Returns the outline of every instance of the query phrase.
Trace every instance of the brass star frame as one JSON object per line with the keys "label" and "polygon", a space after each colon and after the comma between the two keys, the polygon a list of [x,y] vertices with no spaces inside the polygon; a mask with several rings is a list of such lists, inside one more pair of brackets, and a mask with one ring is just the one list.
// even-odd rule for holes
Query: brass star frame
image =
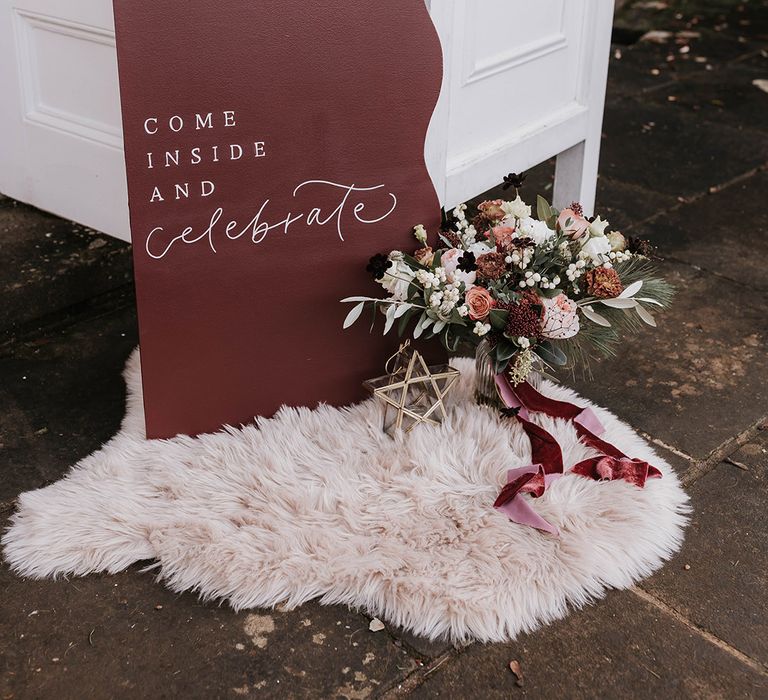
{"label": "brass star frame", "polygon": [[[399,431],[410,432],[417,424],[427,424],[439,425],[446,416],[444,399],[460,375],[459,371],[447,365],[428,366],[419,352],[413,351],[406,366],[400,368],[391,374],[366,381],[363,385],[377,398],[385,402],[384,430],[391,435]],[[394,419],[390,414],[394,409]]]}

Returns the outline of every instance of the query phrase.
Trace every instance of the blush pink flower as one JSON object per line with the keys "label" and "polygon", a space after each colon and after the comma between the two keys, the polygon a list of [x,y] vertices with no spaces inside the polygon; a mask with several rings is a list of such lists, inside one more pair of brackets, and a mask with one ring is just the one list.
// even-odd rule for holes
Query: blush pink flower
{"label": "blush pink flower", "polygon": [[510,245],[516,233],[514,226],[505,226],[499,225],[492,229],[493,234],[496,245],[502,248],[508,248]]}
{"label": "blush pink flower", "polygon": [[474,286],[465,294],[465,302],[469,309],[469,318],[474,321],[484,321],[488,316],[493,308],[496,307],[497,303],[488,290],[479,286]]}
{"label": "blush pink flower", "polygon": [[565,208],[560,214],[557,221],[558,226],[567,236],[573,240],[577,240],[583,236],[589,227],[589,221],[581,215],[575,212],[570,208]]}
{"label": "blush pink flower", "polygon": [[554,340],[561,340],[569,338],[577,334],[580,329],[576,303],[564,294],[560,294],[554,298],[541,300],[542,306],[541,332],[542,337]]}
{"label": "blush pink flower", "polygon": [[440,266],[444,268],[447,277],[452,278],[458,266],[458,264],[464,251],[457,248],[451,248],[443,253],[440,259]]}

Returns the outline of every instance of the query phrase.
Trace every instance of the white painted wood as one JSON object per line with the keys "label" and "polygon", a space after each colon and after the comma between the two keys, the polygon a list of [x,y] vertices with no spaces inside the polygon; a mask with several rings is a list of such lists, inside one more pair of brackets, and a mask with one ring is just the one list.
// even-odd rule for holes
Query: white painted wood
{"label": "white painted wood", "polygon": [[[449,208],[496,185],[507,172],[524,170],[557,155],[555,202],[561,206],[577,199],[591,213],[594,201],[613,6],[611,0],[426,0],[443,45],[445,68],[442,92],[427,137],[424,156],[442,203]],[[129,231],[111,0],[0,0],[0,192],[128,241]]]}
{"label": "white painted wood", "polygon": [[129,239],[127,196],[122,149],[121,121],[111,1],[97,0],[0,0],[0,192],[125,240]]}
{"label": "white painted wood", "polygon": [[[613,5],[610,0],[535,0],[511,2],[507,0],[432,0],[430,8],[445,48],[447,79],[439,108],[449,113],[435,117],[428,142],[445,143],[445,169],[441,176],[441,199],[447,208],[472,197],[497,184],[505,173],[524,170],[558,155],[555,200],[559,205],[578,199],[588,213],[593,209],[609,52]],[[439,163],[429,163],[437,171]]]}

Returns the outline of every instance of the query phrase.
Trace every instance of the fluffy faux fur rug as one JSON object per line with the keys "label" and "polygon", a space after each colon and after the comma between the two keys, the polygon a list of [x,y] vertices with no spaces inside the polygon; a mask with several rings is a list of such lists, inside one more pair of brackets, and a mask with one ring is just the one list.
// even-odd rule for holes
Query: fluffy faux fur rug
{"label": "fluffy faux fur rug", "polygon": [[[665,473],[640,489],[623,481],[597,482],[571,474],[554,482],[532,507],[562,532],[559,538],[511,522],[491,507],[509,469],[530,463],[530,444],[520,426],[472,403],[473,364],[466,359],[455,362],[463,377],[452,393],[449,419],[439,428],[424,426],[395,441],[381,432],[381,407],[372,400],[347,408],[282,409],[274,418],[204,436],[148,441],[144,440],[138,352],[127,363],[128,411],[120,432],[100,450],[80,462],[59,483],[20,495],[17,512],[2,540],[6,559],[19,574],[32,577],[119,571],[139,560],[156,559],[160,578],[175,591],[194,590],[205,598],[226,598],[235,608],[297,606],[311,598],[358,607],[423,636],[502,641],[565,615],[569,606],[580,606],[603,595],[607,588],[623,588],[650,574],[681,545],[688,500],[670,466],[627,426],[603,409],[594,407],[607,430],[604,437],[629,455],[648,460]],[[532,414],[562,445],[566,468],[591,454],[565,421]],[[547,395],[584,405],[589,403],[571,391],[544,381],[540,388]]]}

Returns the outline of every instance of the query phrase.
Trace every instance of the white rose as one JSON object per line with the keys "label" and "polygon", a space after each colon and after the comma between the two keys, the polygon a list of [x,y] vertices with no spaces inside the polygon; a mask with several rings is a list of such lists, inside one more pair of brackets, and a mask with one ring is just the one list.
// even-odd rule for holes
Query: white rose
{"label": "white rose", "polygon": [[381,286],[395,299],[399,301],[406,300],[410,283],[415,275],[414,271],[402,260],[395,260],[384,276],[380,281]]}
{"label": "white rose", "polygon": [[604,236],[590,238],[586,241],[579,254],[580,258],[588,259],[595,265],[599,265],[603,263],[611,249],[610,241]]}
{"label": "white rose", "polygon": [[609,224],[609,222],[605,220],[602,220],[600,216],[597,216],[594,221],[590,223],[588,230],[591,237],[601,237],[605,235],[605,230]]}
{"label": "white rose", "polygon": [[536,245],[540,245],[553,236],[555,232],[547,226],[545,222],[527,217],[520,221],[517,233],[523,237],[527,237],[532,239]]}
{"label": "white rose", "polygon": [[503,202],[501,206],[506,215],[520,219],[523,219],[531,216],[531,207],[524,202],[518,195],[515,200]]}
{"label": "white rose", "polygon": [[486,253],[495,251],[495,247],[491,247],[485,242],[480,241],[474,243],[469,246],[468,250],[478,257]]}

